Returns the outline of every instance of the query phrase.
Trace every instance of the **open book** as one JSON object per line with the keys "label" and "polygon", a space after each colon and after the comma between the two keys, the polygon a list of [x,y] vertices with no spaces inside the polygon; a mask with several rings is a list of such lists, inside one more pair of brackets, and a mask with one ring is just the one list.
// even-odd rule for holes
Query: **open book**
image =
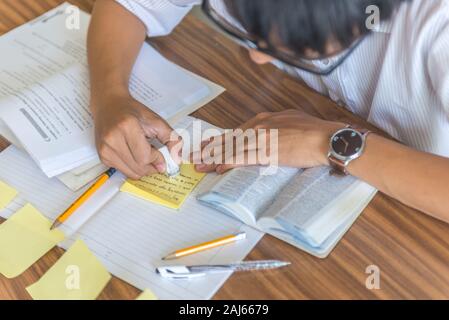
{"label": "open book", "polygon": [[[101,167],[95,146],[93,131],[94,124],[89,108],[90,87],[85,46],[90,16],[81,11],[79,28],[71,29],[66,26],[68,4],[63,4],[31,22],[13,30],[0,38],[0,51],[2,55],[0,62],[0,118],[3,122],[3,133],[26,150],[49,178],[83,166],[90,165],[82,172],[73,172],[60,178],[75,189],[85,182],[85,177],[92,179],[105,169]],[[133,97],[171,123],[194,111],[216,96],[219,92],[208,81],[190,73],[167,60],[149,45],[145,43],[142,48],[133,70],[130,80],[130,91]],[[75,179],[90,169],[94,171],[82,177],[81,182]]]}
{"label": "open book", "polygon": [[328,168],[321,167],[304,170],[289,168],[279,168],[275,175],[264,175],[261,167],[250,167],[232,170],[223,177],[217,177],[215,182],[209,188],[198,197],[198,201],[237,218],[247,224],[262,231],[270,234],[320,258],[326,257],[353,223],[376,193],[376,189],[365,183],[352,177],[344,177],[330,176]]}

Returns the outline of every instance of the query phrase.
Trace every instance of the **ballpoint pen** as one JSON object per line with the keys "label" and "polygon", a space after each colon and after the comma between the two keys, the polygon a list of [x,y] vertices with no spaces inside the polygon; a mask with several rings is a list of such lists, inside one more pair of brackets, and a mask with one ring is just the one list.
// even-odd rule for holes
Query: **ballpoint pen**
{"label": "ballpoint pen", "polygon": [[156,272],[165,278],[178,279],[191,279],[205,276],[207,274],[234,271],[251,271],[275,269],[290,265],[290,262],[287,262],[275,260],[262,260],[260,261],[247,261],[236,263],[217,265],[203,265],[181,266],[183,265],[175,266],[165,266],[156,268]]}

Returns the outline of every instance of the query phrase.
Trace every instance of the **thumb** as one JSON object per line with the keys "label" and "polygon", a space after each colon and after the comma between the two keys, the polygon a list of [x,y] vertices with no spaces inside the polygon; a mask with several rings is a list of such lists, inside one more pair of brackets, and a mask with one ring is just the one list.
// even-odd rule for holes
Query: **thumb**
{"label": "thumb", "polygon": [[177,164],[181,164],[181,155],[183,144],[182,139],[170,125],[166,121],[159,117],[153,117],[150,119],[144,119],[142,122],[142,128],[147,138],[152,139],[156,139],[162,144],[167,146],[173,159]]}
{"label": "thumb", "polygon": [[151,148],[152,156],[152,164],[156,169],[159,173],[165,173],[166,171],[166,165],[165,160],[161,152],[155,148],[153,147]]}

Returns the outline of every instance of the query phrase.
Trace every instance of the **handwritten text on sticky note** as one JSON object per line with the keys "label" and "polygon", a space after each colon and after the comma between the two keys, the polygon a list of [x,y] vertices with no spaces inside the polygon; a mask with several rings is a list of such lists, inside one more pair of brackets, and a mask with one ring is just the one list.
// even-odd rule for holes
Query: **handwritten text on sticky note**
{"label": "handwritten text on sticky note", "polygon": [[174,209],[178,209],[205,175],[196,171],[193,164],[183,164],[181,167],[180,174],[175,177],[171,177],[161,174],[157,174],[142,178],[141,180],[129,180],[122,186],[121,191],[130,193],[145,199]]}

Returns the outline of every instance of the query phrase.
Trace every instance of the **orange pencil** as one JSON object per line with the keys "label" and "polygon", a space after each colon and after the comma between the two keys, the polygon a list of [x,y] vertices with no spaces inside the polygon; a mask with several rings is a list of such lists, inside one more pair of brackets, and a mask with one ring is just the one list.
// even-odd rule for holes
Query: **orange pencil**
{"label": "orange pencil", "polygon": [[164,260],[171,260],[179,258],[185,256],[200,252],[220,246],[242,240],[246,238],[246,234],[247,233],[243,232],[238,234],[224,237],[193,246],[176,251],[172,253],[161,259]]}
{"label": "orange pencil", "polygon": [[98,190],[117,170],[113,168],[111,168],[100,176],[100,178],[88,189],[84,193],[65,211],[54,221],[51,227],[51,230],[55,229],[67,220],[70,216]]}

